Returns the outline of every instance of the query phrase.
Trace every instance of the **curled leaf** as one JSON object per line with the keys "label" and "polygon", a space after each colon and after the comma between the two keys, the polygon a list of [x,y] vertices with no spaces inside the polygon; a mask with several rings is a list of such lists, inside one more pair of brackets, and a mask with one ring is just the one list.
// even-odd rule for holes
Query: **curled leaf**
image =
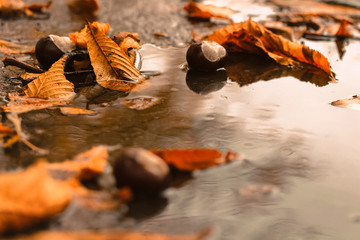
{"label": "curled leaf", "polygon": [[[69,33],[69,37],[72,42],[78,47],[76,48],[85,49],[87,48],[86,37],[86,27],[85,27],[79,32]],[[106,35],[108,32],[110,28],[110,26],[108,23],[96,22],[91,23],[96,26],[98,30]]]}
{"label": "curled leaf", "polygon": [[249,19],[248,21],[229,25],[214,31],[211,35],[208,36],[207,40],[215,41],[224,46],[227,50],[244,52],[258,54],[266,54],[277,62],[282,65],[297,65],[299,62],[311,65],[324,71],[332,80],[334,77],[330,65],[326,57],[319,52],[299,43],[289,41],[281,36],[274,34],[263,26]]}
{"label": "curled leaf", "polygon": [[141,83],[144,79],[125,52],[112,40],[99,30],[96,25],[89,23],[87,27],[87,33],[86,37],[88,50],[90,58],[96,77],[96,81],[102,86],[113,90],[126,91],[130,91],[137,83]]}
{"label": "curled leaf", "polygon": [[7,54],[11,54],[30,53],[34,53],[35,49],[34,46],[22,45],[6,41],[2,40],[0,40],[0,52],[2,52]]}
{"label": "curled leaf", "polygon": [[201,18],[206,19],[215,18],[224,19],[232,21],[230,17],[229,16],[235,13],[233,10],[225,7],[220,7],[212,5],[200,3],[193,1],[189,1],[187,5],[183,7],[188,13],[188,17],[191,18]]}

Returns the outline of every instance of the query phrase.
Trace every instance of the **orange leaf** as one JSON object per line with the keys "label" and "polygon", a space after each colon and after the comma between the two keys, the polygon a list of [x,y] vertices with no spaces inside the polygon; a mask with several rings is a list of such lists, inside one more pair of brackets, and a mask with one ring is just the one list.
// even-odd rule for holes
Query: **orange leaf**
{"label": "orange leaf", "polygon": [[29,53],[34,53],[35,49],[34,46],[21,45],[19,44],[9,42],[2,40],[0,40],[0,52],[2,52],[8,54],[12,54]]}
{"label": "orange leaf", "polygon": [[90,58],[96,77],[96,81],[102,86],[113,90],[124,91],[129,91],[139,83],[143,82],[144,78],[136,68],[128,56],[113,40],[109,38],[94,25],[89,23],[87,27],[87,33],[86,37],[88,50]]}
{"label": "orange leaf", "polygon": [[205,19],[216,18],[229,20],[232,22],[231,18],[229,16],[235,13],[233,10],[225,7],[219,7],[217,6],[200,3],[195,2],[190,0],[186,6],[184,6],[184,8],[188,13],[188,17],[191,18],[201,18]]}
{"label": "orange leaf", "polygon": [[235,160],[232,154],[227,154],[231,159],[227,159],[223,157],[222,153],[215,149],[169,149],[167,150],[153,150],[152,152],[162,158],[166,162],[171,165],[180,170],[189,171],[199,170],[208,168],[223,164],[231,160]]}
{"label": "orange leaf", "polygon": [[18,134],[13,130],[1,124],[0,125],[0,146],[7,147],[11,146],[12,145],[17,142],[20,138]]}
{"label": "orange leaf", "polygon": [[248,21],[229,25],[214,31],[211,35],[208,36],[207,40],[215,41],[222,45],[226,48],[233,51],[239,51],[257,54],[262,53],[266,54],[280,64],[285,65],[295,65],[299,62],[311,65],[324,71],[332,79],[334,79],[328,60],[319,52],[299,43],[289,41],[281,36],[274,34],[263,26],[249,19]]}
{"label": "orange leaf", "polygon": [[0,0],[0,12],[8,13],[13,12],[19,12],[24,10],[26,5],[23,0],[10,0],[12,1],[6,0]]}
{"label": "orange leaf", "polygon": [[120,239],[127,240],[202,240],[211,234],[211,228],[208,228],[198,233],[177,235],[171,234],[165,234],[146,232],[142,233],[125,230],[108,230],[94,231],[88,230],[69,232],[58,232],[52,231],[35,233],[33,235],[14,238],[13,240],[71,240],[116,240]]}
{"label": "orange leaf", "polygon": [[159,98],[153,97],[135,97],[137,98],[127,99],[122,99],[121,98],[120,103],[125,105],[126,106],[131,109],[142,110],[147,109],[151,107],[160,103],[161,103],[161,100]]}
{"label": "orange leaf", "polygon": [[73,190],[71,185],[67,182],[62,182],[52,179],[48,174],[45,163],[41,162],[22,171],[11,173],[5,173],[0,175],[0,234],[25,228],[35,224],[45,219],[53,216],[61,212],[68,204],[72,197]]}
{"label": "orange leaf", "polygon": [[81,14],[82,13],[91,14],[89,15],[96,16],[99,10],[99,5],[97,0],[67,0],[67,5],[74,11]]}
{"label": "orange leaf", "polygon": [[50,8],[51,4],[52,6],[52,1],[48,1],[47,3],[41,4],[31,4],[26,6],[26,8],[32,11],[36,12],[40,12],[44,9],[46,9]]}
{"label": "orange leaf", "polygon": [[350,33],[347,28],[348,28],[348,21],[344,20],[343,19],[340,23],[340,25],[338,30],[335,35],[341,37],[353,37],[353,34]]}
{"label": "orange leaf", "polygon": [[[76,48],[85,49],[87,48],[86,37],[86,27],[85,27],[79,32],[69,33],[69,37],[72,42],[78,47]],[[96,26],[98,30],[106,35],[108,32],[110,28],[110,26],[108,23],[96,22],[91,23]]]}
{"label": "orange leaf", "polygon": [[59,108],[62,114],[67,115],[91,115],[96,114],[96,112],[91,110],[81,108],[69,107],[61,107]]}

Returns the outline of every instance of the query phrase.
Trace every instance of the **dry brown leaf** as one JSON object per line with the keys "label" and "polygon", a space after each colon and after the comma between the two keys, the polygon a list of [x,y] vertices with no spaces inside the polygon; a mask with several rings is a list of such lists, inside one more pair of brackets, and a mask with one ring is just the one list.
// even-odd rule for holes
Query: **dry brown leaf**
{"label": "dry brown leaf", "polygon": [[195,2],[190,0],[186,6],[184,6],[184,11],[185,9],[188,13],[188,17],[191,18],[201,18],[206,19],[215,18],[224,19],[228,20],[232,22],[231,18],[229,16],[235,13],[233,10],[225,7],[220,7],[212,5]]}
{"label": "dry brown leaf", "polygon": [[84,14],[89,14],[93,16],[96,16],[99,10],[99,5],[97,0],[67,0],[67,5],[74,11],[81,14],[86,13]]}
{"label": "dry brown leaf", "polygon": [[143,233],[139,232],[134,232],[126,230],[101,230],[95,231],[87,230],[72,232],[57,232],[53,231],[41,232],[33,234],[33,235],[14,238],[13,240],[77,240],[135,240],[202,240],[211,234],[212,230],[211,228],[208,228],[198,233],[177,235],[171,234],[165,234],[146,232]]}
{"label": "dry brown leaf", "polygon": [[143,82],[144,78],[134,65],[126,54],[114,41],[109,38],[94,25],[89,23],[87,27],[87,33],[86,37],[88,50],[90,58],[96,77],[96,81],[102,86],[113,90],[124,91],[129,91],[139,83]]}
{"label": "dry brown leaf", "polygon": [[165,150],[152,150],[152,152],[160,157],[167,163],[171,165],[180,170],[187,171],[191,171],[204,169],[224,164],[235,159],[234,154],[227,153],[226,157],[223,156],[222,153],[215,149],[169,149]]}
{"label": "dry brown leaf", "polygon": [[81,108],[69,107],[61,107],[59,108],[62,114],[67,115],[92,115],[97,113],[95,111]]}
{"label": "dry brown leaf", "polygon": [[[79,32],[69,33],[69,37],[71,41],[75,44],[77,48],[84,49],[88,48],[87,47],[86,38],[86,27],[85,27]],[[108,32],[110,28],[110,26],[108,23],[96,22],[91,23],[96,26],[98,30],[98,31],[102,32],[106,35]]]}
{"label": "dry brown leaf", "polygon": [[17,142],[20,138],[18,134],[13,130],[1,124],[0,125],[0,146],[4,147],[8,147],[12,145]]}
{"label": "dry brown leaf", "polygon": [[11,54],[30,53],[34,53],[35,49],[34,46],[22,45],[10,42],[4,41],[5,40],[0,40],[0,52],[2,52],[7,54]]}
{"label": "dry brown leaf", "polygon": [[126,99],[122,99],[121,98],[120,103],[126,106],[131,109],[140,110],[148,109],[149,108],[162,102],[161,101],[159,98],[153,97],[135,97],[137,98]]}
{"label": "dry brown leaf", "polygon": [[104,172],[105,167],[108,161],[108,152],[104,146],[97,146],[85,152],[81,153],[74,157],[74,159],[58,163],[54,163],[48,164],[48,168],[52,173],[55,177],[57,172],[63,172],[61,173],[67,172],[67,177],[75,177],[84,180],[92,178]]}
{"label": "dry brown leaf", "polygon": [[15,231],[26,228],[39,222],[47,218],[49,218],[63,211],[70,201],[72,197],[73,189],[73,185],[68,182],[62,182],[52,179],[48,174],[46,167],[46,163],[40,162],[23,171],[0,174],[0,234],[11,231]]}
{"label": "dry brown leaf", "polygon": [[331,105],[339,107],[343,107],[352,109],[356,110],[360,110],[360,96],[358,95],[356,95],[349,99],[343,99],[331,102]]}
{"label": "dry brown leaf", "polygon": [[123,51],[127,53],[129,48],[136,49],[140,49],[141,47],[139,34],[138,33],[130,32],[119,32],[111,38],[114,42],[118,44]]}
{"label": "dry brown leaf", "polygon": [[280,36],[273,33],[261,25],[249,19],[248,21],[229,25],[214,31],[211,35],[208,36],[207,40],[215,41],[224,46],[227,50],[245,52],[256,54],[266,54],[280,64],[285,65],[295,65],[299,62],[311,65],[322,70],[328,74],[329,78],[333,80],[334,78],[330,65],[326,57],[324,57],[321,53],[306,46],[295,42],[292,42]]}

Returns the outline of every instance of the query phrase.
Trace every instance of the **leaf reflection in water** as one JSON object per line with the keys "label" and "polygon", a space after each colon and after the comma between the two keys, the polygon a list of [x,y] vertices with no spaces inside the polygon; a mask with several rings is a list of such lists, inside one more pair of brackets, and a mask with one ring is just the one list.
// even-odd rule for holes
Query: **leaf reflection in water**
{"label": "leaf reflection in water", "polygon": [[261,80],[266,81],[291,76],[301,81],[308,82],[312,83],[319,87],[325,86],[331,81],[327,75],[322,71],[308,65],[302,65],[295,67],[289,67],[280,65],[271,59],[265,56],[254,55],[250,54],[240,53],[231,54],[226,69],[228,77],[233,81],[237,82],[241,86],[243,86],[251,84]]}

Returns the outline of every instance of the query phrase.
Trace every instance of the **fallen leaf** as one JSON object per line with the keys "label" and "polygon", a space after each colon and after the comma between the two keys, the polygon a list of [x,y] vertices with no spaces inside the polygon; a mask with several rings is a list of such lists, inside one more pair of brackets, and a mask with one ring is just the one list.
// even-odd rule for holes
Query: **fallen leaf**
{"label": "fallen leaf", "polygon": [[18,134],[13,130],[1,124],[0,125],[0,146],[3,147],[8,147],[12,145],[17,142],[20,138]]}
{"label": "fallen leaf", "polygon": [[2,40],[0,40],[0,52],[8,54],[12,54],[29,53],[34,53],[35,49],[34,46],[22,45],[6,41]]}
{"label": "fallen leaf", "polygon": [[23,0],[0,0],[0,13],[10,14],[11,13],[18,12],[22,12],[25,8],[26,5]]}
{"label": "fallen leaf", "polygon": [[168,34],[161,32],[154,32],[153,35],[157,37],[164,37],[164,38],[168,37]]}
{"label": "fallen leaf", "polygon": [[106,36],[103,32],[99,31],[96,25],[89,23],[87,27],[87,33],[86,37],[88,50],[91,62],[96,76],[96,80],[102,87],[114,90],[123,91],[130,91],[135,85],[144,81],[144,79],[140,72],[138,71],[127,55],[115,42]]}
{"label": "fallen leaf", "polygon": [[340,24],[339,28],[335,35],[339,37],[353,37],[353,34],[348,31],[348,21],[344,20],[343,19],[340,23]]}
{"label": "fallen leaf", "polygon": [[161,101],[159,98],[153,97],[135,97],[137,98],[126,99],[122,99],[121,98],[120,103],[126,106],[131,109],[140,110],[148,109],[149,108],[162,102]]}
{"label": "fallen leaf", "polygon": [[212,230],[211,228],[208,228],[198,233],[188,234],[181,234],[176,235],[172,234],[165,234],[146,232],[143,233],[125,230],[100,230],[94,231],[88,230],[68,232],[59,232],[53,231],[41,232],[28,236],[22,236],[14,238],[13,240],[71,240],[113,240],[117,239],[130,240],[203,240],[211,234]]}
{"label": "fallen leaf", "polygon": [[349,99],[343,99],[331,102],[331,105],[339,107],[343,107],[352,109],[356,110],[360,110],[360,96],[358,95],[356,95]]}
{"label": "fallen leaf", "polygon": [[61,182],[53,179],[49,176],[44,162],[40,162],[25,170],[17,172],[0,174],[0,234],[12,231],[17,231],[31,226],[43,220],[54,216],[63,211],[64,209],[69,203],[72,197],[73,191],[72,185],[67,182]]}
{"label": "fallen leaf", "polygon": [[215,41],[224,46],[227,50],[232,51],[246,52],[256,54],[266,54],[277,62],[282,65],[291,65],[295,66],[299,64],[299,62],[311,65],[322,70],[333,80],[335,79],[331,71],[330,64],[327,59],[321,53],[306,46],[295,42],[292,42],[280,36],[273,33],[261,25],[249,19],[248,21],[229,25],[214,31],[211,35],[208,36],[207,40]]}
{"label": "fallen leaf", "polygon": [[215,149],[168,149],[166,150],[152,150],[153,153],[157,155],[170,165],[171,165],[180,170],[187,171],[201,170],[227,163],[228,162],[234,160],[233,154],[226,154],[230,157],[228,159],[223,156],[222,153]]}
{"label": "fallen leaf", "polygon": [[99,5],[97,0],[67,0],[67,4],[69,8],[70,8],[75,12],[82,14],[82,13],[89,14],[93,16],[96,16],[99,10]]}
{"label": "fallen leaf", "polygon": [[60,175],[66,175],[66,178],[77,178],[83,180],[90,179],[94,177],[103,173],[106,165],[108,161],[108,152],[104,146],[97,146],[85,152],[81,153],[76,156],[71,160],[63,161],[65,162],[54,163],[48,164],[47,168],[51,173],[55,178],[56,173],[64,173]]}
{"label": "fallen leaf", "polygon": [[52,1],[48,1],[47,3],[41,4],[36,3],[34,4],[27,5],[26,8],[30,10],[36,12],[40,12],[44,10],[42,9],[47,9],[51,7],[52,3]]}
{"label": "fallen leaf", "polygon": [[95,111],[81,108],[69,107],[61,107],[59,108],[62,114],[67,115],[92,115],[97,113]]}
{"label": "fallen leaf", "polygon": [[[69,33],[68,35],[70,39],[77,47],[78,48],[82,49],[86,49],[87,48],[86,37],[86,27],[85,27],[79,32]],[[110,26],[108,23],[96,22],[91,23],[96,26],[98,30],[98,31],[102,32],[106,35],[108,32],[110,28]]]}
{"label": "fallen leaf", "polygon": [[191,18],[199,18],[206,19],[215,18],[224,19],[228,20],[232,22],[231,18],[229,16],[235,13],[233,10],[225,7],[220,7],[212,5],[200,3],[193,1],[190,0],[187,5],[184,6],[184,11],[185,9],[188,13],[188,17]]}
{"label": "fallen leaf", "polygon": [[6,112],[23,113],[31,111],[43,109],[65,104],[69,102],[69,100],[48,99],[34,98],[30,98],[26,96],[18,96],[15,94],[9,94],[9,96],[8,96],[11,101],[6,105],[8,106],[1,106],[2,111]]}

